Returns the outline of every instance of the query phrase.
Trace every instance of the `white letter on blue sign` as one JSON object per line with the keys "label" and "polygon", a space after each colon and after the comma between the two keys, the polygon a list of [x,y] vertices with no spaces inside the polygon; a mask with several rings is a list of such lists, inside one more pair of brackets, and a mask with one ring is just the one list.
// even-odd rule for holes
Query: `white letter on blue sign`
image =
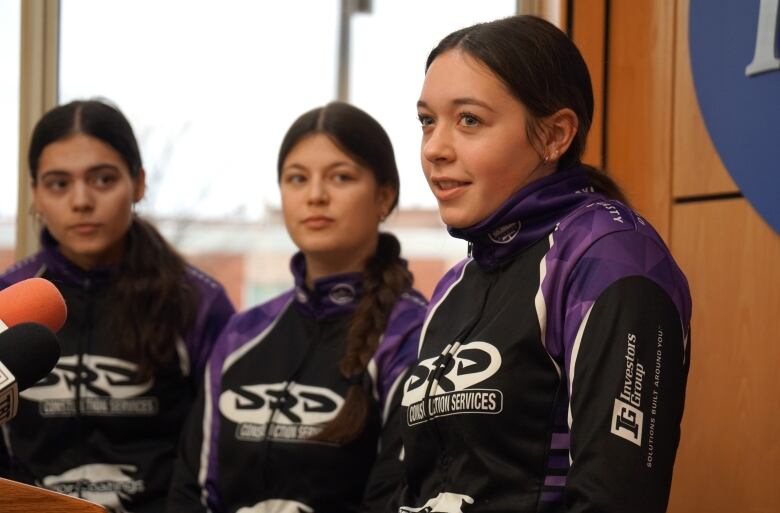
{"label": "white letter on blue sign", "polygon": [[760,7],[756,39],[755,51],[753,61],[747,66],[745,71],[747,76],[751,76],[770,71],[780,70],[780,60],[775,54],[775,50],[780,20],[778,16],[778,12],[780,5],[780,0],[761,0]]}

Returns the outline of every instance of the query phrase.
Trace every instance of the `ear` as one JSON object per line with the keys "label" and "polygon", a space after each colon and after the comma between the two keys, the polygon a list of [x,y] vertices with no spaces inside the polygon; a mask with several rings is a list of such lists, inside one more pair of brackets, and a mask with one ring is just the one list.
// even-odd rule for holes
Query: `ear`
{"label": "ear", "polygon": [[386,185],[378,187],[377,192],[377,207],[379,215],[379,221],[384,221],[389,214],[392,207],[397,197],[397,190],[391,186]]}
{"label": "ear", "polygon": [[578,118],[572,109],[564,108],[544,119],[545,133],[545,140],[543,157],[547,160],[554,162],[558,160],[568,149],[577,132],[579,125]]}
{"label": "ear", "polygon": [[137,203],[143,199],[145,192],[146,187],[145,182],[145,171],[142,167],[139,171],[138,177],[134,180],[133,203]]}

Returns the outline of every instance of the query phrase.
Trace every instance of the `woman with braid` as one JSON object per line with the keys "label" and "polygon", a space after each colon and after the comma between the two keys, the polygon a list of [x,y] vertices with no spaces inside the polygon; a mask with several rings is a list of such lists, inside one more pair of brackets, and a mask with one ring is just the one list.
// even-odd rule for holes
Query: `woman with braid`
{"label": "woman with braid", "polygon": [[398,202],[399,179],[391,143],[383,128],[366,113],[345,103],[332,103],[303,114],[287,132],[279,152],[278,173],[285,224],[299,251],[291,260],[295,286],[275,299],[233,317],[220,337],[211,358],[199,404],[184,435],[168,504],[170,512],[343,512],[383,510],[401,477],[401,450],[398,414],[402,378],[416,359],[418,339],[426,307],[423,297],[412,289],[412,277],[399,255],[401,247],[395,237],[377,229]]}

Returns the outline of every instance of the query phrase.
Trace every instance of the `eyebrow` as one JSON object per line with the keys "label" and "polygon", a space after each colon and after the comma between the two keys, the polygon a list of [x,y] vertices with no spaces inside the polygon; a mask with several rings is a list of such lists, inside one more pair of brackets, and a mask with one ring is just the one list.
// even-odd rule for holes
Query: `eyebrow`
{"label": "eyebrow", "polygon": [[[324,168],[327,170],[336,168],[342,166],[346,166],[357,169],[360,169],[360,166],[355,163],[348,161],[336,161],[329,164]],[[288,169],[297,169],[307,171],[309,170],[309,168],[299,163],[294,162],[289,164],[282,169],[283,172]]]}
{"label": "eyebrow", "polygon": [[[474,105],[482,107],[493,112],[497,112],[493,108],[486,103],[482,101],[472,97],[463,97],[459,98],[456,98],[450,102],[454,105]],[[417,103],[417,107],[430,108],[428,103],[420,99]]]}
{"label": "eyebrow", "polygon": [[[118,167],[112,164],[106,163],[101,163],[91,166],[86,170],[86,174],[92,173],[98,171],[104,170],[108,170],[119,171]],[[59,169],[52,169],[41,172],[39,178],[42,178],[54,175],[71,175],[72,173],[68,171]]]}

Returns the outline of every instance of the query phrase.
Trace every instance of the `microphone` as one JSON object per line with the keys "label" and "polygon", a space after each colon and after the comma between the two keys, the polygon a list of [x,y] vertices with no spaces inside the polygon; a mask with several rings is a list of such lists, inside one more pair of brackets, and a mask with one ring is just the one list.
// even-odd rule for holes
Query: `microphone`
{"label": "microphone", "polygon": [[6,288],[0,292],[0,333],[11,327],[24,322],[32,322],[44,325],[54,332],[58,331],[64,323],[67,315],[66,305],[60,291],[49,281],[42,278],[30,278],[17,283]]}
{"label": "microphone", "polygon": [[18,408],[19,392],[33,385],[48,375],[56,364],[60,356],[60,347],[56,335],[46,326],[34,323],[21,323],[4,330],[0,335],[0,425],[4,424],[15,416]]}

